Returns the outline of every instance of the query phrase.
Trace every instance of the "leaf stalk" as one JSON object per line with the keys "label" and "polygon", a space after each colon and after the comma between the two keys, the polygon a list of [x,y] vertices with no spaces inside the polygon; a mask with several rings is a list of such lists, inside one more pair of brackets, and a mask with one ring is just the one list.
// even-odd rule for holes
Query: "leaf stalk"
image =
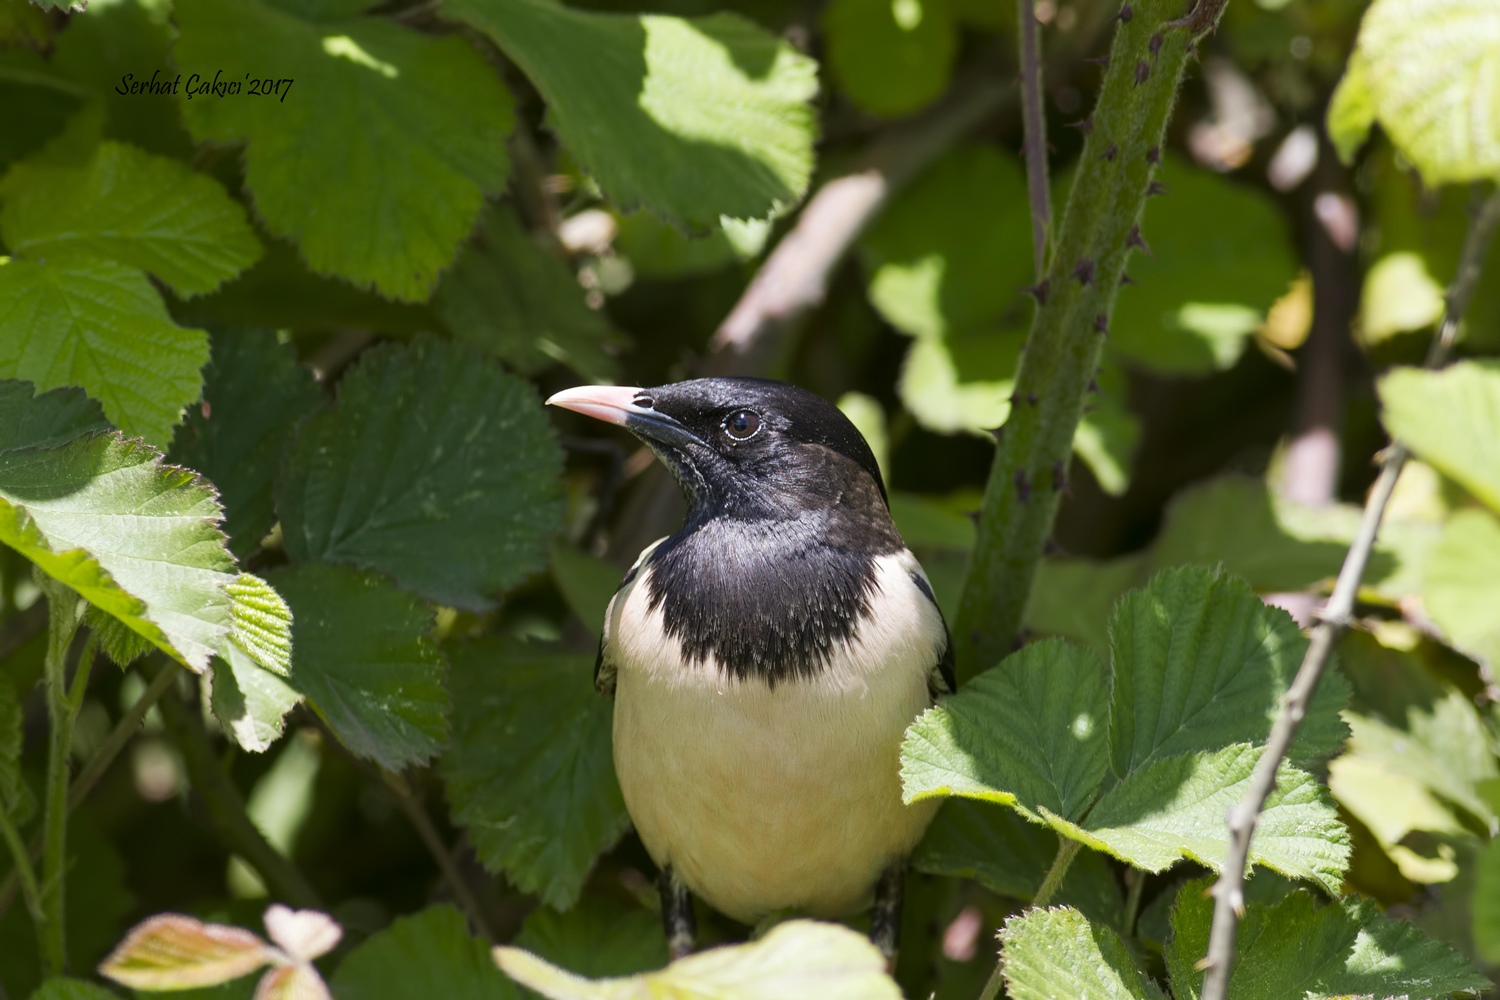
{"label": "leaf stalk", "polygon": [[[1203,1000],[1225,1000],[1233,964],[1238,923],[1244,911],[1244,887],[1250,843],[1261,810],[1274,787],[1276,772],[1288,749],[1328,663],[1337,640],[1350,623],[1356,595],[1386,509],[1409,452],[1401,443],[1393,443],[1385,452],[1378,477],[1367,498],[1358,532],[1350,547],[1329,600],[1311,634],[1309,646],[1242,799],[1227,811],[1230,846],[1222,874],[1212,890],[1215,900],[1202,995]],[[1488,197],[1471,223],[1462,250],[1456,276],[1447,293],[1445,315],[1423,365],[1430,369],[1439,368],[1447,359],[1461,319],[1477,284],[1485,254],[1500,222],[1500,193],[1499,189]]]}
{"label": "leaf stalk", "polygon": [[67,657],[82,618],[83,602],[71,589],[47,576],[40,576],[41,587],[49,603],[49,633],[44,665],[44,682],[50,725],[49,755],[45,791],[43,864],[40,891],[42,918],[37,928],[43,968],[53,977],[66,973],[65,906],[65,876],[68,779],[73,727],[85,691],[96,645],[92,634],[85,643],[70,690],[67,683]]}
{"label": "leaf stalk", "polygon": [[[1081,842],[1059,835],[1059,849],[1032,901],[1032,908],[1045,907],[1058,892],[1073,861],[1082,847]],[[979,1000],[995,1000],[1003,984],[1003,962],[997,961],[991,974],[979,996]]]}

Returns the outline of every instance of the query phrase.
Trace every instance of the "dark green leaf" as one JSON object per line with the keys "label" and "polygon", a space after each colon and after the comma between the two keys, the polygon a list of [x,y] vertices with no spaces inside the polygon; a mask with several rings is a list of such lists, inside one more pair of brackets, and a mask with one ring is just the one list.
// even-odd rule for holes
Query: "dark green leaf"
{"label": "dark green leaf", "polygon": [[620,585],[621,575],[619,567],[604,559],[587,554],[566,543],[558,542],[552,546],[551,569],[553,578],[569,607],[582,623],[597,636],[601,631],[608,605]]}
{"label": "dark green leaf", "polygon": [[22,797],[26,790],[21,778],[20,762],[23,745],[22,716],[21,706],[14,685],[9,677],[0,675],[0,815],[12,816],[12,822],[20,809]]}
{"label": "dark green leaf", "polygon": [[403,587],[450,606],[478,610],[492,607],[498,594],[545,564],[549,537],[562,525],[561,456],[532,388],[471,351],[429,338],[407,346],[388,345],[369,350],[342,382],[336,407],[305,421],[290,452],[276,492],[287,550],[294,560],[318,559],[377,570],[391,575]]}
{"label": "dark green leaf", "polygon": [[116,994],[99,986],[84,980],[65,978],[48,979],[41,987],[31,994],[31,1000],[117,1000]]}
{"label": "dark green leaf", "polygon": [[13,380],[0,380],[0,453],[22,448],[55,448],[89,432],[108,430],[108,426],[98,404],[78,389],[56,389],[36,396],[30,383]]}
{"label": "dark green leaf", "polygon": [[947,0],[904,0],[895,4],[881,0],[835,0],[824,9],[823,26],[827,47],[826,62],[839,86],[859,107],[877,114],[895,116],[913,113],[942,95],[950,79],[958,37]]}
{"label": "dark green leaf", "polygon": [[796,204],[806,190],[812,170],[815,115],[809,103],[817,91],[816,64],[787,43],[736,15],[720,14],[694,19],[652,15],[612,15],[573,10],[548,0],[450,0],[444,11],[487,33],[526,74],[547,101],[549,122],[580,165],[596,178],[605,195],[623,211],[646,207],[690,229],[716,228],[722,215],[736,219],[763,218]]}
{"label": "dark green leaf", "polygon": [[404,301],[424,301],[477,219],[485,196],[502,190],[509,168],[504,141],[513,126],[512,102],[496,74],[463,38],[423,35],[387,19],[361,18],[314,22],[254,0],[225,4],[212,0],[183,0],[174,10],[181,33],[176,50],[178,64],[227,81],[274,78],[294,81],[277,96],[180,97],[184,120],[199,142],[245,143],[245,181],[262,220],[274,234],[295,240],[312,269]]}
{"label": "dark green leaf", "polygon": [[298,422],[322,403],[324,396],[308,371],[297,364],[292,345],[279,343],[272,331],[243,329],[217,331],[211,340],[212,360],[205,372],[204,406],[190,409],[184,423],[178,428],[168,457],[205,475],[217,485],[225,510],[225,528],[229,535],[231,552],[243,559],[256,549],[274,522],[272,486],[283,452]]}
{"label": "dark green leaf", "polygon": [[615,776],[611,750],[611,703],[597,694],[590,680],[594,658],[538,646],[517,646],[484,639],[455,648],[453,655],[454,732],[443,766],[455,823],[465,826],[482,862],[492,870],[503,871],[520,890],[538,893],[546,904],[562,909],[573,904],[598,854],[614,843],[630,823]]}
{"label": "dark green leaf", "polygon": [[438,1000],[517,1000],[517,990],[496,966],[486,943],[470,936],[464,917],[450,906],[438,905],[398,920],[353,949],[343,961],[329,984],[338,1000],[413,1000],[420,997]]}
{"label": "dark green leaf", "polygon": [[349,750],[392,771],[429,760],[443,746],[450,700],[443,684],[444,660],[430,636],[434,616],[422,603],[376,575],[328,564],[311,564],[272,572],[270,581],[292,609],[294,657],[288,683],[307,698]]}
{"label": "dark green leaf", "polygon": [[593,978],[625,976],[660,968],[668,963],[668,955],[660,917],[638,907],[626,907],[606,897],[589,896],[564,914],[545,906],[532,910],[514,944],[572,972]]}
{"label": "dark green leaf", "polygon": [[432,305],[455,337],[503,361],[522,373],[532,374],[555,362],[562,362],[592,382],[615,382],[617,365],[608,350],[622,341],[602,312],[589,308],[572,268],[540,247],[524,230],[511,207],[500,202],[485,212],[478,234],[444,278]]}

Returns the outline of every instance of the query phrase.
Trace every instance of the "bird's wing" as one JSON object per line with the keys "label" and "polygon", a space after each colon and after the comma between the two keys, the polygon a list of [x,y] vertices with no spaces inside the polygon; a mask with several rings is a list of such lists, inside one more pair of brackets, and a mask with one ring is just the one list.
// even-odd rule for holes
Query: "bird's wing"
{"label": "bird's wing", "polygon": [[597,655],[594,674],[594,685],[597,691],[612,699],[615,693],[617,669],[610,655],[610,629],[615,603],[636,579],[641,569],[654,551],[668,536],[664,536],[645,548],[623,578],[607,608]]}
{"label": "bird's wing", "polygon": [[929,694],[934,703],[942,696],[956,691],[955,660],[951,638],[945,635],[945,645],[942,653],[928,675],[928,686]]}

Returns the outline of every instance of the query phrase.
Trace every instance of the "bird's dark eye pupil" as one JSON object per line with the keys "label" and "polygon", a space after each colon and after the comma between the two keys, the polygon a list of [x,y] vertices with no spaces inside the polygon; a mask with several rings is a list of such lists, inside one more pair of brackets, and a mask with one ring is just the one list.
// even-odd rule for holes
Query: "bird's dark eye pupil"
{"label": "bird's dark eye pupil", "polygon": [[760,428],[761,424],[759,416],[751,410],[739,410],[732,413],[726,420],[724,426],[727,434],[733,439],[743,441],[755,435]]}

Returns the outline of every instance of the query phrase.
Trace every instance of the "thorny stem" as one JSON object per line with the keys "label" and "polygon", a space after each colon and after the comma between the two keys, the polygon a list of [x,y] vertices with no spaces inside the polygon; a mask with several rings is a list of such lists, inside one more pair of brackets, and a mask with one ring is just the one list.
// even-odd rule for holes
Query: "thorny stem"
{"label": "thorny stem", "polygon": [[1048,179],[1046,128],[1042,88],[1042,64],[1040,56],[1039,27],[1035,12],[1035,0],[1019,0],[1017,7],[1022,89],[1023,137],[1031,213],[1035,271],[1035,280],[1041,281],[1046,271],[1046,253],[1051,214]]}
{"label": "thorny stem", "polygon": [[1147,247],[1139,224],[1179,85],[1196,37],[1213,26],[1226,0],[1202,0],[1186,19],[1170,20],[1183,9],[1183,0],[1131,0],[1121,5],[1104,82],[1093,114],[1081,124],[1087,136],[1078,171],[1043,278],[1031,291],[1038,305],[1017,373],[1011,406],[988,481],[954,636],[961,680],[996,664],[1013,646],[1042,552],[1067,482],[1072,441],[1100,359],[1114,301],[1130,252]]}
{"label": "thorny stem", "polygon": [[1146,871],[1132,867],[1127,869],[1125,873],[1128,886],[1123,929],[1127,935],[1134,933],[1134,928],[1138,918],[1145,884],[1148,876]]}
{"label": "thorny stem", "polygon": [[[1213,888],[1215,907],[1205,965],[1203,1000],[1225,1000],[1233,963],[1237,926],[1244,909],[1244,884],[1251,838],[1261,809],[1275,784],[1276,772],[1294,737],[1338,638],[1350,623],[1356,594],[1396,481],[1409,454],[1404,446],[1395,442],[1386,450],[1377,479],[1369,494],[1357,534],[1347,554],[1320,623],[1311,631],[1310,644],[1243,798],[1227,812],[1230,846],[1223,873]],[[1476,286],[1486,250],[1500,221],[1500,193],[1499,189],[1487,198],[1467,233],[1455,278],[1448,292],[1444,318],[1423,365],[1430,369],[1440,367],[1448,356],[1459,323]]]}
{"label": "thorny stem", "polygon": [[298,869],[267,840],[248,815],[243,798],[221,766],[198,716],[178,698],[165,698],[159,701],[165,726],[182,756],[189,779],[204,804],[211,823],[226,846],[251,866],[276,898],[298,908],[324,909],[319,895]]}
{"label": "thorny stem", "polygon": [[[1081,842],[1068,838],[1059,836],[1059,849],[1032,901],[1032,907],[1045,907],[1060,889],[1072,863],[1082,847]],[[979,1000],[995,1000],[1003,983],[1002,965],[998,960],[989,978],[979,996]]]}
{"label": "thorny stem", "polygon": [[476,930],[487,940],[494,941],[494,935],[485,917],[481,906],[454,862],[451,854],[425,808],[402,775],[382,770],[381,775],[394,801],[415,829],[439,868],[459,904]]}
{"label": "thorny stem", "polygon": [[81,620],[83,603],[69,587],[43,575],[40,581],[49,606],[49,638],[44,664],[44,678],[50,728],[48,767],[45,790],[43,863],[41,891],[42,919],[37,929],[43,966],[49,976],[61,976],[66,972],[65,909],[64,874],[66,853],[67,787],[73,725],[92,664],[95,644],[92,636],[86,641],[71,692],[67,685],[67,655]]}

